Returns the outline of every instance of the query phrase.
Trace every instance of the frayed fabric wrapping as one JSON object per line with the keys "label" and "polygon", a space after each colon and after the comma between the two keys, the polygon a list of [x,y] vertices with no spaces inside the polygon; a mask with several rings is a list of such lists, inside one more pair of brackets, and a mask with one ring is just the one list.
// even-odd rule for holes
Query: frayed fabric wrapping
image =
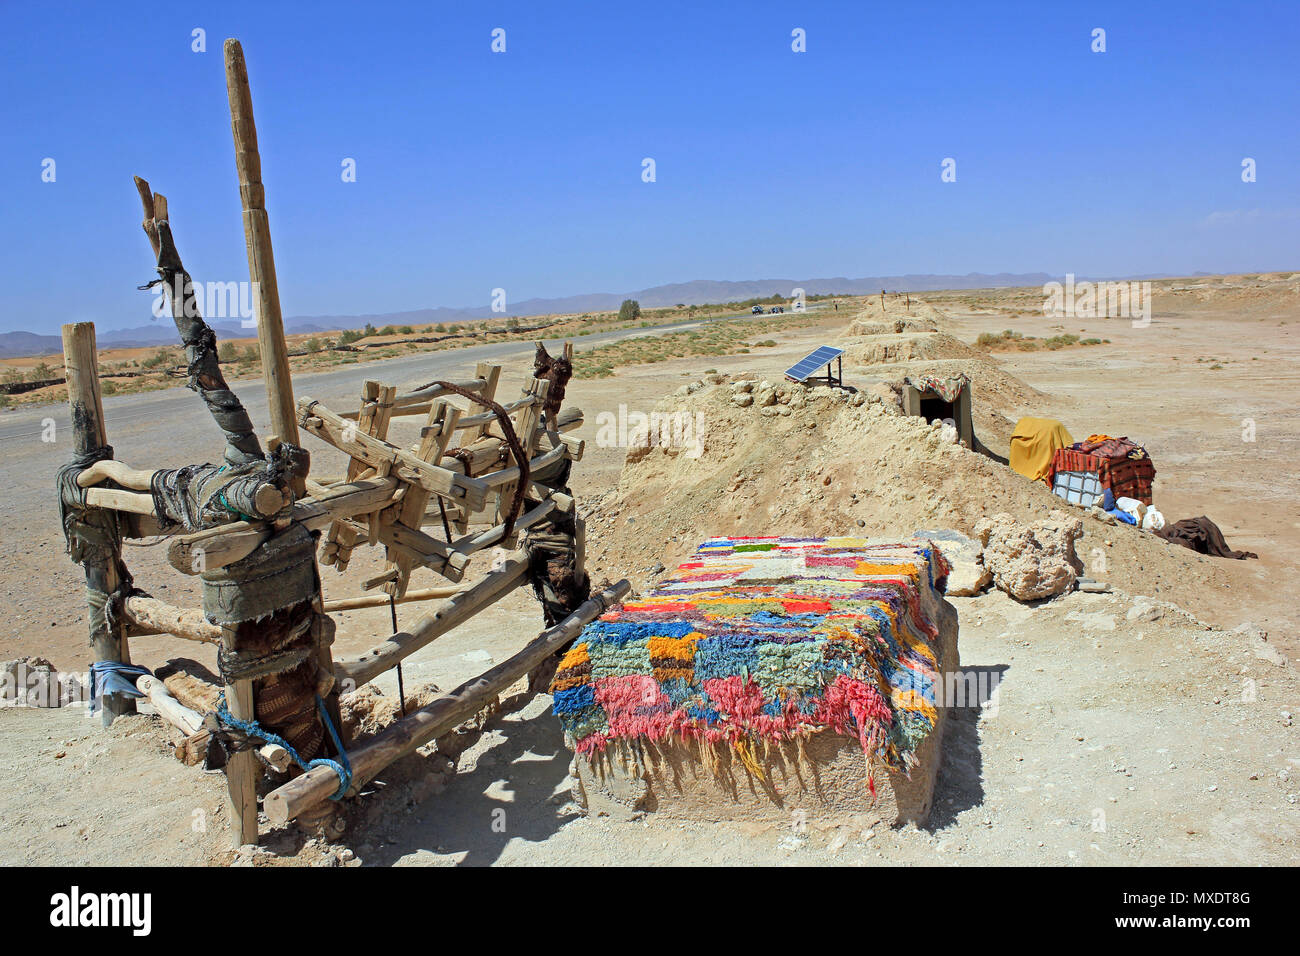
{"label": "frayed fabric wrapping", "polygon": [[551,687],[555,712],[578,753],[595,760],[613,741],[684,739],[729,745],[744,757],[757,743],[797,738],[828,729],[858,740],[869,759],[906,773],[915,763],[915,752],[936,724],[940,682],[935,647],[939,632],[923,613],[920,590],[946,577],[950,567],[931,544],[869,545],[861,538],[780,538],[712,538],[643,600],[625,602],[590,624],[562,659]]}
{"label": "frayed fabric wrapping", "polygon": [[314,599],[319,592],[319,580],[314,560],[315,538],[305,527],[295,524],[265,541],[247,557],[224,567],[201,573],[204,614],[214,624],[231,625],[263,618],[281,609]]}

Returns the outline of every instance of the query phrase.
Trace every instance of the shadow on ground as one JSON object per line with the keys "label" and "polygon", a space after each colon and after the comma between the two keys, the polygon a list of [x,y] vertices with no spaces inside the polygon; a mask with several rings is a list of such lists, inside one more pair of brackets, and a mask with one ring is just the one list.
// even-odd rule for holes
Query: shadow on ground
{"label": "shadow on ground", "polygon": [[470,768],[462,756],[461,767],[442,791],[406,805],[395,793],[378,797],[388,803],[383,816],[355,838],[355,842],[371,845],[357,850],[367,865],[389,866],[408,855],[424,851],[444,856],[464,853],[459,866],[486,866],[498,861],[510,840],[543,841],[557,832],[573,815],[567,788],[571,755],[564,745],[561,728],[547,710],[526,720],[515,716],[496,723]]}
{"label": "shadow on ground", "polygon": [[[931,833],[948,828],[956,823],[960,813],[982,804],[984,796],[978,722],[982,712],[978,700],[974,706],[950,707],[943,745],[943,761],[936,780],[933,804],[929,820],[924,829]],[[991,694],[999,685],[1010,665],[999,664],[986,666],[961,668],[962,682],[980,689],[988,688]]]}

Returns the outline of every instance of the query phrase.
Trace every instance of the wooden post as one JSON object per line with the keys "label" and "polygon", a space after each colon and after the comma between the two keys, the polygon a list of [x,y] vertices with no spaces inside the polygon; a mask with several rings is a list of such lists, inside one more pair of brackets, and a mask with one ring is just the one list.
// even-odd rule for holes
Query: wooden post
{"label": "wooden post", "polygon": [[[96,333],[92,322],[62,325],[62,335],[75,455],[83,456],[107,445],[107,441],[97,363]],[[114,621],[97,630],[92,619],[91,643],[96,661],[130,663],[129,648],[122,621]],[[101,557],[85,562],[84,569],[88,590],[111,595],[117,591],[122,581],[123,566],[119,547],[106,558]],[[116,717],[137,712],[133,699],[113,693],[102,698],[102,721],[106,728]]]}
{"label": "wooden post", "polygon": [[[248,75],[241,45],[236,39],[226,39],[224,48],[227,88],[239,181],[250,276],[256,294],[258,335],[269,408],[270,431],[289,444],[298,445],[298,428],[269,226]],[[304,481],[298,477],[293,490],[299,498],[305,494]]]}
{"label": "wooden post", "polygon": [[[261,767],[254,750],[248,749],[234,754],[229,758],[226,768],[229,812],[233,845],[237,847],[258,843],[257,782],[261,774]],[[238,680],[226,687],[227,705],[231,715],[239,720],[250,721],[256,720],[252,680]],[[233,647],[234,628],[224,628],[223,642],[227,648]]]}

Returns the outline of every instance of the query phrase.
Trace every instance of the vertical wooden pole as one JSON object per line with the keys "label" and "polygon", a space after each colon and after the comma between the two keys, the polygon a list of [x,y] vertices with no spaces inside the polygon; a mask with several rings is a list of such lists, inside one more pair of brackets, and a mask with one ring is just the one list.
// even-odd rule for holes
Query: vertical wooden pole
{"label": "vertical wooden pole", "polygon": [[[232,38],[224,42],[224,60],[250,276],[256,294],[258,331],[271,430],[282,442],[299,446],[299,433],[273,253],[247,69],[240,42]],[[240,781],[242,817],[233,820],[238,839],[256,842],[255,764],[247,770],[254,783]],[[339,690],[336,684],[325,700],[325,708],[336,728],[342,729],[338,701]],[[332,650],[324,643],[318,645],[318,660],[325,673],[333,673]],[[305,476],[294,476],[291,487],[296,497],[306,496]],[[248,718],[253,716],[255,705],[250,684],[247,695]],[[315,613],[325,614],[318,598]],[[236,779],[230,781],[233,802]],[[252,793],[250,826],[248,794]],[[231,700],[232,714],[240,716]]]}
{"label": "vertical wooden pole", "polygon": [[[247,70],[241,45],[236,39],[226,39],[224,46],[225,68],[251,282],[254,286],[257,304],[258,335],[269,408],[270,430],[286,443],[298,445],[298,430],[268,217]],[[297,496],[305,494],[305,479],[298,478],[294,490]]]}
{"label": "vertical wooden pole", "polygon": [[[256,784],[262,771],[254,749],[247,749],[234,754],[229,759],[226,767],[229,815],[231,823],[232,844],[237,847],[259,843]],[[240,720],[254,721],[255,715],[252,680],[238,680],[226,687],[227,706],[232,716]],[[233,647],[233,628],[223,628],[223,646]]]}
{"label": "vertical wooden pole", "polygon": [[[98,375],[96,333],[92,322],[62,325],[62,336],[75,454],[83,457],[107,445],[100,383]],[[122,622],[96,629],[92,620],[90,637],[95,661],[130,663],[129,647]],[[116,593],[121,583],[121,556],[119,549],[106,556],[87,561],[84,568],[88,590],[109,594]],[[106,728],[119,716],[136,713],[134,699],[114,694],[104,696],[102,703],[102,721]]]}

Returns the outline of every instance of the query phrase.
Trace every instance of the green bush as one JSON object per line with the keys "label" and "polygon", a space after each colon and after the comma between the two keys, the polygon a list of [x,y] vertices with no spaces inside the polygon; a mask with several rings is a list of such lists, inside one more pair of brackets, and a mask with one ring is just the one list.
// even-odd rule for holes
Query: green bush
{"label": "green bush", "polygon": [[627,299],[621,303],[618,315],[619,321],[629,322],[639,320],[641,316],[641,308],[637,300]]}

